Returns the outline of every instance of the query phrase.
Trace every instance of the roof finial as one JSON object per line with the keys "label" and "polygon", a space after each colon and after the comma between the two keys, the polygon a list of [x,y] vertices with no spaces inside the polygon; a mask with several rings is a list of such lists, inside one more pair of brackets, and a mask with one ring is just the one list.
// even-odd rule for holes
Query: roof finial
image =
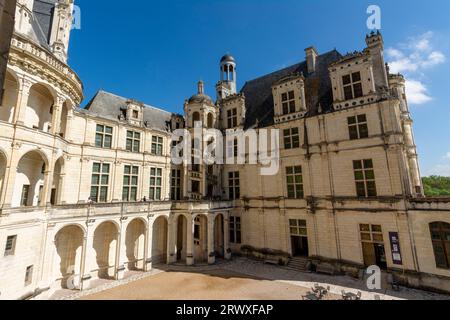
{"label": "roof finial", "polygon": [[204,94],[204,83],[201,79],[198,83],[198,94]]}

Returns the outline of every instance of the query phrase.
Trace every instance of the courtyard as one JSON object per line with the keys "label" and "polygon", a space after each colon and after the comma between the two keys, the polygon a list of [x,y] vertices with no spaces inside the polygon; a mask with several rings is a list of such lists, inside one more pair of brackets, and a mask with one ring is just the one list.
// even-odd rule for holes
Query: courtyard
{"label": "courtyard", "polygon": [[369,292],[362,281],[344,276],[331,276],[298,272],[256,261],[241,258],[237,258],[229,262],[222,261],[215,265],[207,266],[188,267],[180,265],[158,265],[149,273],[131,273],[126,279],[119,281],[107,281],[103,280],[95,284],[92,289],[82,292],[62,290],[56,292],[47,298],[58,300],[256,300],[302,300],[316,283],[326,287],[330,287],[330,292],[324,300],[341,300],[341,291],[357,293],[362,292],[362,300],[434,300],[449,300],[450,296],[406,288],[401,288],[397,291],[388,288],[375,292]]}

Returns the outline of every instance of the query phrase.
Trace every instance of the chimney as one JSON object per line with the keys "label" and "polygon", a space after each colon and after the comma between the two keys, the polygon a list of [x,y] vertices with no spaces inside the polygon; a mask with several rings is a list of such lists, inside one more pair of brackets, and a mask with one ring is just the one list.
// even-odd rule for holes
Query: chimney
{"label": "chimney", "polygon": [[316,63],[318,55],[317,51],[314,47],[310,47],[306,49],[305,49],[307,65],[308,73],[314,73],[316,70]]}

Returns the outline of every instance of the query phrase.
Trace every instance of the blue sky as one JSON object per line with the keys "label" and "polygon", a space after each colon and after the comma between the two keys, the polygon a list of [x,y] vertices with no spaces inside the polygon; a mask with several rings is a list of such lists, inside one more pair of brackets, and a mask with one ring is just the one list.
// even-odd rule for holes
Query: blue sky
{"label": "blue sky", "polygon": [[312,0],[165,0],[157,1],[139,0],[127,2],[99,0],[79,0],[75,3],[81,8],[81,30],[72,31],[69,62],[82,79],[85,87],[85,103],[100,89],[138,100],[170,111],[181,112],[184,100],[195,93],[197,80],[205,80],[207,93],[214,97],[214,87],[219,75],[218,63],[222,55],[229,52],[237,59],[239,88],[248,80],[304,60],[304,48],[314,45],[321,54],[335,48],[342,53],[363,49],[368,15],[366,11],[369,5],[379,5],[382,15],[382,32],[384,36],[387,58],[395,71],[400,71],[407,76],[411,110],[414,119],[415,136],[419,151],[423,175],[437,174],[450,175],[450,0],[415,1],[399,0],[374,1],[356,0]]}

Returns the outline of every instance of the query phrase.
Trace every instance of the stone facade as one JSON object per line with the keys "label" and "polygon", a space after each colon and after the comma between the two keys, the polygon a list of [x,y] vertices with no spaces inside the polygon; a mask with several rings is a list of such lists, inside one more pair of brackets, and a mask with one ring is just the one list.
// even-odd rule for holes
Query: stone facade
{"label": "stone facade", "polygon": [[[448,245],[448,239],[431,238],[439,231],[444,235],[450,221],[450,200],[424,198],[403,76],[389,74],[383,59],[383,37],[379,34],[368,35],[364,51],[343,56],[335,50],[321,55],[312,47],[307,49],[304,62],[248,82],[237,92],[237,62],[228,54],[221,59],[216,101],[207,95],[201,81],[197,93],[184,102],[184,115],[172,114],[134,100],[99,91],[83,110],[79,108],[83,95],[82,82],[67,64],[72,1],[44,1],[46,11],[51,9],[65,28],[59,29],[38,15],[33,1],[19,0],[17,6],[16,21],[0,113],[0,251],[0,299],[16,299],[63,287],[83,291],[96,278],[122,278],[126,270],[150,270],[154,263],[214,264],[217,257],[229,259],[232,254],[249,254],[271,261],[286,263],[293,257],[302,256],[317,268],[354,274],[368,265],[377,264],[401,282],[411,286],[450,291],[448,253],[438,251]],[[186,128],[190,133],[199,128],[224,130],[280,129],[280,169],[274,177],[260,175],[261,165],[235,164],[173,164],[171,160],[172,131]],[[249,147],[238,144],[236,150],[249,156]],[[41,30],[46,28],[49,34],[44,37]]]}
{"label": "stone facade", "polygon": [[[0,32],[2,36],[0,40],[0,84],[3,89],[3,83],[4,85],[8,57],[11,39],[14,28],[14,18],[16,5],[16,1],[12,1],[0,0]],[[0,92],[0,97],[1,99],[2,92]]]}

